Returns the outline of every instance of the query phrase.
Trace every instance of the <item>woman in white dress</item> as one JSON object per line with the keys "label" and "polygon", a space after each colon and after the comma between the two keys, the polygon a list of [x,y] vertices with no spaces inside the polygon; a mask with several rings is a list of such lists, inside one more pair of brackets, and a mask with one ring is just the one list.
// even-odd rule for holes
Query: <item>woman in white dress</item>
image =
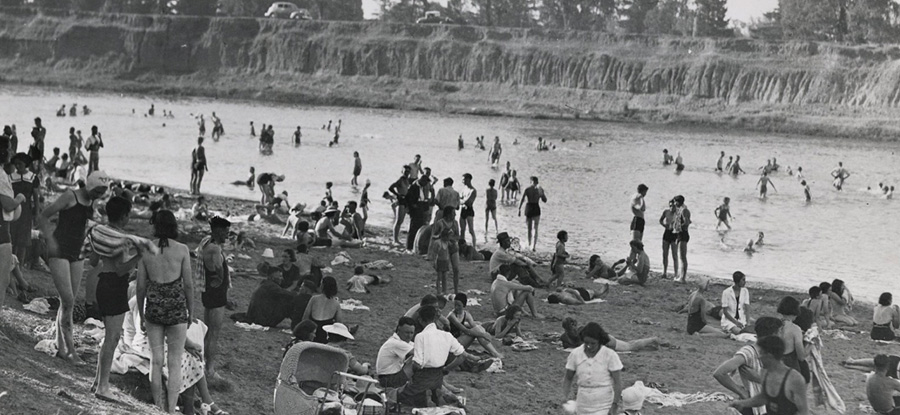
{"label": "woman in white dress", "polygon": [[598,415],[617,414],[622,402],[621,392],[622,388],[620,373],[623,366],[616,352],[605,345],[610,342],[610,335],[598,324],[592,321],[584,327],[581,333],[583,344],[571,352],[567,360],[563,388],[564,400],[568,400],[574,380],[578,387],[575,403],[575,413],[579,415]]}

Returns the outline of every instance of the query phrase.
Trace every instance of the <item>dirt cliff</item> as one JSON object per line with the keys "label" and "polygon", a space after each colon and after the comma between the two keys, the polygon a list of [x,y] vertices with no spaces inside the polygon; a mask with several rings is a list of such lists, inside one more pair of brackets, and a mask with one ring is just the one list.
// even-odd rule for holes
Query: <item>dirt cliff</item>
{"label": "dirt cliff", "polygon": [[5,81],[131,91],[251,98],[320,104],[352,105],[527,116],[727,124],[757,129],[893,137],[898,132],[892,124],[900,98],[900,47],[853,47],[811,42],[770,43],[743,39],[694,39],[627,37],[599,33],[454,26],[277,20],[271,19],[179,17],[170,16],[49,14],[7,10],[0,15],[0,63]]}

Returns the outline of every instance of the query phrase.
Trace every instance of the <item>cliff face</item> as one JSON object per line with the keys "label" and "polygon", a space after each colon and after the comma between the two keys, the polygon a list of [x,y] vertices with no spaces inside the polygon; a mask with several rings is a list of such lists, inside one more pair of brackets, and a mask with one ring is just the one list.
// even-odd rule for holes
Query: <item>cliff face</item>
{"label": "cliff face", "polygon": [[534,86],[574,92],[597,91],[631,96],[654,95],[686,101],[710,100],[730,108],[748,103],[800,105],[821,104],[849,107],[894,108],[900,100],[900,47],[847,47],[809,42],[777,44],[738,39],[685,39],[620,37],[597,33],[485,28],[481,27],[275,20],[239,18],[206,18],[130,15],[49,16],[18,12],[0,15],[0,60],[5,66],[32,65],[126,78],[148,74],[171,76],[202,73],[248,77],[322,75],[337,77],[368,76],[404,80],[453,82],[463,86],[477,83],[516,88]]}

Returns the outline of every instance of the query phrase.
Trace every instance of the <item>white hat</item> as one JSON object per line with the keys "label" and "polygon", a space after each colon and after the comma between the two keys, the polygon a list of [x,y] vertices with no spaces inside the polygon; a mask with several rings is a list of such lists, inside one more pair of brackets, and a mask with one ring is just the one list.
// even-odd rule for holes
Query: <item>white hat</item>
{"label": "white hat", "polygon": [[338,335],[351,340],[355,339],[348,329],[344,324],[340,323],[335,323],[331,325],[324,326],[323,329],[326,333]]}
{"label": "white hat", "polygon": [[96,188],[104,187],[108,187],[107,182],[109,179],[105,172],[101,171],[93,171],[87,178],[85,187],[88,192]]}
{"label": "white hat", "polygon": [[644,402],[647,397],[652,390],[653,389],[647,388],[642,382],[638,381],[633,385],[625,389],[621,392],[622,400],[622,410],[641,410]]}
{"label": "white hat", "polygon": [[268,258],[273,259],[275,258],[274,253],[274,251],[270,248],[266,248],[263,253],[262,256],[264,258]]}

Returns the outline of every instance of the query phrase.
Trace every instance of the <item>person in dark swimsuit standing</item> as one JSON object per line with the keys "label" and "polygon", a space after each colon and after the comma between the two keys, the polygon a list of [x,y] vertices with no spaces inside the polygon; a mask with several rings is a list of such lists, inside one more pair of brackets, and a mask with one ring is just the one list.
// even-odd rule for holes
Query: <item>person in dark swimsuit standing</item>
{"label": "person in dark swimsuit standing", "polygon": [[[76,293],[80,286],[83,273],[83,260],[81,252],[84,241],[87,222],[94,214],[92,202],[105,194],[108,187],[106,174],[101,171],[95,171],[87,178],[85,187],[64,193],[37,217],[37,223],[46,239],[51,273],[60,298],[60,305],[57,316],[57,331],[56,338],[58,349],[56,356],[79,364],[81,360],[77,354],[72,333],[73,315]],[[59,213],[57,228],[51,231],[50,218]]]}
{"label": "person in dark swimsuit standing", "polygon": [[678,195],[673,200],[676,208],[673,226],[673,233],[675,233],[677,238],[677,247],[681,262],[682,268],[680,278],[677,267],[675,271],[675,282],[685,282],[686,278],[688,264],[687,259],[687,245],[690,240],[689,227],[692,224],[690,210],[684,205],[685,199],[682,195]]}
{"label": "person in dark swimsuit standing", "polygon": [[397,208],[392,235],[394,245],[402,245],[399,239],[400,231],[407,213],[407,207],[405,203],[406,195],[410,186],[409,177],[411,170],[408,166],[404,166],[400,178],[389,187],[388,191],[397,198]]}
{"label": "person in dark swimsuit standing", "polygon": [[[525,211],[526,223],[528,231],[528,244],[535,252],[538,239],[538,230],[540,222],[541,211],[540,202],[547,202],[547,198],[543,189],[539,185],[539,179],[535,176],[531,176],[532,185],[525,189],[519,207],[519,216],[522,216],[522,205],[525,204]],[[532,227],[534,233],[532,238]]]}
{"label": "person in dark swimsuit standing", "polygon": [[662,238],[663,262],[664,271],[662,277],[663,278],[667,277],[669,251],[671,252],[674,273],[677,277],[678,270],[677,235],[673,233],[673,229],[676,210],[674,200],[670,200],[668,209],[664,210],[660,217],[659,221],[660,225],[664,227],[664,232]]}
{"label": "person in dark swimsuit standing", "polygon": [[788,367],[781,361],[784,350],[784,343],[779,336],[769,336],[758,340],[757,345],[760,350],[760,359],[764,370],[762,391],[751,398],[732,402],[730,406],[739,410],[750,407],[766,406],[767,415],[808,415],[806,391],[806,384],[801,374],[795,370]]}
{"label": "person in dark swimsuit standing", "polygon": [[[144,254],[138,264],[136,297],[138,312],[146,330],[151,352],[151,388],[155,404],[164,411],[174,413],[182,381],[182,359],[188,328],[193,320],[193,283],[189,247],[176,241],[178,234],[178,225],[172,212],[167,210],[160,210],[154,223],[154,236],[159,239],[154,241],[159,250],[158,254]],[[162,366],[165,361],[168,371],[166,402],[162,398]]]}
{"label": "person in dark swimsuit standing", "polygon": [[[17,209],[22,209],[22,205],[25,201],[26,197],[22,194],[15,195],[13,187],[10,181],[10,177],[4,174],[0,174],[0,205],[4,215],[0,216],[0,292],[0,307],[4,306],[7,287],[9,283],[10,274],[13,267],[13,252],[12,243],[10,232],[10,224],[7,220],[7,216],[11,214],[14,215]],[[5,164],[9,158],[9,141],[7,136],[3,136],[0,140],[0,162]]]}
{"label": "person in dark swimsuit standing", "polygon": [[202,144],[204,139],[201,135],[197,140],[198,145],[192,152],[192,158],[191,181],[190,186],[192,195],[200,195],[200,188],[204,174],[208,169],[207,160],[205,154],[205,149]]}
{"label": "person in dark swimsuit standing", "polygon": [[13,253],[22,261],[27,263],[29,258],[28,250],[31,246],[34,217],[41,210],[40,199],[40,178],[30,171],[31,159],[24,153],[18,153],[11,159],[15,169],[9,176],[14,194],[21,194],[26,198],[21,207],[21,215],[18,219],[10,223],[10,234],[13,246]]}
{"label": "person in dark swimsuit standing", "polygon": [[227,263],[221,246],[227,239],[231,223],[225,219],[217,216],[210,219],[211,236],[203,239],[198,247],[202,257],[202,270],[205,277],[205,282],[201,299],[205,311],[204,320],[208,327],[204,348],[207,367],[207,377],[221,379],[221,375],[217,374],[215,365],[218,355],[218,339],[221,331],[224,318],[224,309],[228,302],[227,294],[230,284],[230,278]]}

